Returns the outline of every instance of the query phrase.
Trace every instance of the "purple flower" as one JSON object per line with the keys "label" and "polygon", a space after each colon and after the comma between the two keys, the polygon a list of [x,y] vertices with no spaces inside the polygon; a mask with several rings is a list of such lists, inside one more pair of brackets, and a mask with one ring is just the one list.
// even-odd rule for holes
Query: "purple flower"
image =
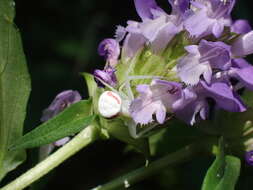
{"label": "purple flower", "polygon": [[165,48],[174,36],[178,33],[183,30],[183,25],[182,20],[183,16],[187,9],[189,4],[189,0],[181,0],[179,1],[169,0],[172,5],[172,13],[173,14],[169,15],[164,11],[156,4],[155,0],[135,0],[135,4],[137,12],[142,19],[142,22],[128,21],[128,25],[125,29],[128,33],[123,46],[123,54],[129,57],[133,57],[136,53],[136,52],[142,48],[147,44],[149,44],[154,53],[159,52]]}
{"label": "purple flower", "polygon": [[66,108],[70,106],[70,105],[75,103],[81,100],[81,98],[80,94],[76,91],[68,90],[66,90],[57,95],[53,101],[48,108],[43,111],[43,114],[41,118],[41,121],[44,122],[52,118],[62,111]]}
{"label": "purple flower", "polygon": [[99,87],[103,88],[106,86],[100,81],[102,81],[107,84],[113,87],[116,86],[117,82],[117,79],[115,73],[116,70],[113,67],[109,66],[105,66],[107,67],[103,70],[98,70],[97,68],[94,72],[95,81],[96,81]]}
{"label": "purple flower", "polygon": [[243,20],[239,19],[241,20],[236,20],[231,27],[231,32],[233,32],[239,34],[245,34],[251,31],[252,29],[248,21],[247,20]]}
{"label": "purple flower", "polygon": [[184,24],[186,28],[186,29],[192,36],[199,37],[212,34],[217,38],[220,37],[223,32],[225,26],[231,26],[231,23],[230,14],[235,3],[235,0],[196,0],[191,2],[192,10],[189,17],[185,20]]}
{"label": "purple flower", "polygon": [[124,57],[128,57],[131,58],[135,56],[138,51],[142,49],[147,41],[147,40],[142,34],[138,33],[128,33],[125,39],[123,44],[122,53]]}
{"label": "purple flower", "polygon": [[118,58],[120,54],[120,47],[118,41],[117,41],[114,39],[105,39],[100,43],[98,48],[98,52],[100,56],[104,56],[104,58],[108,61],[111,66],[115,66],[117,63]]}
{"label": "purple flower", "polygon": [[153,121],[153,114],[157,115],[156,116],[156,120],[161,124],[164,123],[166,117],[166,113],[171,111],[173,102],[179,98],[180,98],[181,94],[181,90],[182,86],[178,83],[174,82],[170,82],[161,80],[153,80],[151,84],[152,85],[138,85],[137,90],[140,94],[141,95],[134,100],[133,100],[130,106],[130,113],[135,122],[138,124],[144,125],[149,123]]}
{"label": "purple flower", "polygon": [[186,50],[189,54],[180,59],[178,64],[177,67],[178,76],[180,77],[182,81],[186,83],[186,84],[195,85],[199,82],[201,75],[203,75],[203,76],[206,81],[206,82],[210,83],[212,75],[212,69],[217,69],[224,70],[230,67],[230,46],[227,45],[222,42],[211,42],[204,40],[202,40],[199,45],[200,46],[193,45],[185,47]]}
{"label": "purple flower", "polygon": [[253,166],[253,151],[248,151],[247,153],[246,151],[245,158],[246,162],[250,165]]}
{"label": "purple flower", "polygon": [[246,55],[252,54],[253,52],[253,31],[252,31],[250,32],[249,32],[245,34],[240,36],[232,45],[232,51],[233,55],[238,57],[242,57]]}
{"label": "purple flower", "polygon": [[155,11],[159,11],[163,12],[163,11],[157,4],[155,0],[134,0],[135,6],[138,14],[142,19],[143,21],[147,19],[154,19],[155,17],[154,13]]}
{"label": "purple flower", "polygon": [[[247,88],[251,90],[253,90],[253,66],[247,63],[247,61],[243,59],[238,59],[233,61],[234,67],[230,67],[232,68],[228,71],[228,74],[230,78],[234,78],[238,80],[240,82],[240,86],[246,87]],[[236,64],[238,65],[235,65]]]}
{"label": "purple flower", "polygon": [[190,2],[190,0],[168,0],[170,4],[172,7],[172,14],[175,15],[180,15],[184,17],[185,13],[189,10]]}
{"label": "purple flower", "polygon": [[221,108],[228,111],[233,112],[242,112],[246,110],[245,106],[244,106],[239,98],[233,91],[227,83],[223,82],[212,82],[209,86],[205,81],[201,81],[197,86],[187,88],[182,91],[182,95],[180,99],[176,101],[173,105],[173,109],[177,117],[192,125],[196,122],[198,114],[203,121],[208,118],[209,114],[210,104],[208,100],[212,100],[217,108]]}
{"label": "purple flower", "polygon": [[133,22],[134,21],[128,22],[128,27],[127,25],[126,30],[129,32],[124,43],[123,47],[127,57],[134,57],[132,56],[136,54],[136,52],[145,46],[145,44],[150,44],[152,49],[155,53],[160,51],[164,49],[168,44],[169,42],[182,28],[181,26],[179,27],[174,24],[167,15],[163,14],[161,16],[155,19],[151,20],[146,20],[141,23]]}

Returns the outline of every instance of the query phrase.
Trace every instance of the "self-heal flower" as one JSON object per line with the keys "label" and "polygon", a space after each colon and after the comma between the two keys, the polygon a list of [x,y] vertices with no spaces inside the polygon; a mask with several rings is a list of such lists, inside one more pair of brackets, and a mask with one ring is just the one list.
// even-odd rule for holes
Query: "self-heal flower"
{"label": "self-heal flower", "polygon": [[109,63],[110,65],[114,67],[117,63],[119,55],[120,55],[120,47],[118,41],[117,41],[114,39],[105,39],[99,44],[98,51],[99,55],[104,57]]}
{"label": "self-heal flower", "polygon": [[191,1],[192,11],[189,16],[184,22],[186,29],[192,36],[199,37],[212,34],[217,38],[219,38],[223,32],[225,26],[231,26],[231,22],[230,15],[232,9],[235,3],[235,0],[194,0],[196,1]]}
{"label": "self-heal flower", "polygon": [[195,87],[188,87],[182,91],[182,97],[176,101],[173,105],[173,109],[177,117],[188,123],[192,125],[196,122],[198,114],[202,120],[206,120],[209,116],[210,106],[209,99],[213,101],[215,107],[220,108],[232,112],[242,112],[246,110],[245,106],[243,105],[241,101],[238,97],[232,90],[228,84],[224,82],[212,82],[209,86],[206,82],[202,81]]}
{"label": "self-heal flower", "polygon": [[195,85],[199,82],[201,76],[203,76],[206,82],[210,83],[213,72],[212,69],[217,69],[224,70],[230,67],[231,62],[230,61],[230,47],[222,42],[211,42],[204,40],[202,40],[199,45],[200,46],[194,45],[184,47],[189,54],[179,60],[179,64],[177,66],[177,72],[182,81],[186,83],[186,84]]}
{"label": "self-heal flower", "polygon": [[113,87],[116,86],[117,82],[117,79],[115,73],[116,70],[112,67],[110,66],[106,66],[104,70],[102,70],[96,69],[94,72],[95,81],[96,81],[99,87],[103,88],[106,86],[102,83],[105,83]]}
{"label": "self-heal flower", "polygon": [[171,82],[160,80],[153,80],[151,84],[152,85],[141,85],[137,86],[137,90],[140,94],[141,95],[134,100],[133,100],[130,106],[130,113],[134,121],[138,124],[144,125],[149,123],[153,121],[153,116],[155,113],[156,119],[160,124],[164,123],[166,117],[166,113],[171,111],[172,105],[174,101],[178,99],[181,95],[181,88],[182,88],[181,84],[175,82]]}
{"label": "self-heal flower", "polygon": [[80,94],[76,91],[70,90],[66,90],[57,95],[53,101],[49,106],[48,108],[43,111],[43,114],[41,118],[41,121],[44,122],[52,118],[62,111],[66,108],[70,106],[70,105],[75,103],[81,100],[81,98]]}
{"label": "self-heal flower", "polygon": [[182,18],[188,4],[189,4],[188,0],[173,1],[173,0],[169,1],[172,5],[172,13],[173,14],[169,15],[163,10],[158,6],[155,0],[135,0],[135,4],[137,12],[141,18],[143,22],[128,21],[128,26],[125,28],[128,33],[126,39],[123,46],[124,55],[128,57],[133,57],[137,51],[144,47],[146,44],[150,45],[152,50],[156,53],[164,49],[176,34],[183,30]]}
{"label": "self-heal flower", "polygon": [[253,151],[248,151],[247,153],[246,151],[245,158],[246,162],[250,165],[253,166]]}

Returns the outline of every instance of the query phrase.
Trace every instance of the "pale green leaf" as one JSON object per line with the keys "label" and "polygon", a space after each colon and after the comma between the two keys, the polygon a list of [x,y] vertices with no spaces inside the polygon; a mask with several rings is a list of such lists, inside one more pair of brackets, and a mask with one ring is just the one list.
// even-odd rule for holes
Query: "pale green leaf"
{"label": "pale green leaf", "polygon": [[92,97],[93,101],[93,111],[97,114],[99,114],[98,109],[98,101],[99,97],[102,93],[105,90],[100,88],[97,85],[97,84],[94,79],[93,75],[92,75],[88,73],[82,73],[83,76],[86,82],[87,87],[88,89],[89,97]]}
{"label": "pale green leaf", "polygon": [[97,88],[98,88],[93,76],[94,75],[92,75],[88,73],[82,73],[83,76],[86,82],[88,90],[89,96],[92,97],[96,94]]}

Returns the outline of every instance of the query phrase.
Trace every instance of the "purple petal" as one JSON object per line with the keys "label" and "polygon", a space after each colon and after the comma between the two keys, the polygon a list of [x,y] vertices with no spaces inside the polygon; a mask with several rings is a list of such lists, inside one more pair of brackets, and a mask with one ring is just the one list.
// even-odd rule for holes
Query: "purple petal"
{"label": "purple petal", "polygon": [[214,24],[214,20],[210,19],[207,15],[207,13],[205,9],[204,9],[197,12],[192,15],[187,19],[185,20],[184,24],[187,31],[193,36],[198,37],[206,33],[210,33],[209,29],[210,25],[212,25]]}
{"label": "purple petal", "polygon": [[247,66],[249,67],[245,67],[241,69],[234,69],[229,73],[231,73],[231,77],[233,77],[237,79],[247,88],[251,90],[253,90],[253,66]]}
{"label": "purple petal", "polygon": [[161,30],[168,25],[167,24],[166,17],[164,16],[162,16],[153,20],[144,21],[141,25],[140,23],[140,28],[141,32],[150,42],[154,41],[156,37],[160,31]]}
{"label": "purple petal", "polygon": [[166,111],[170,111],[172,107],[172,105],[181,95],[181,85],[178,83],[159,80],[154,80],[151,84],[150,86],[144,85],[139,85],[137,90],[140,92],[140,96],[138,97],[133,101],[132,102],[130,106],[130,113],[132,117],[136,123],[145,124],[147,124],[153,121],[153,116],[155,113],[156,117],[156,118],[159,123],[163,123],[165,119],[166,113]]}
{"label": "purple petal", "polygon": [[157,10],[162,11],[162,10],[157,4],[155,0],[134,0],[135,6],[138,14],[142,19],[143,20],[149,19],[153,19],[152,9],[153,9]]}
{"label": "purple petal", "polygon": [[232,52],[234,56],[238,56],[240,57],[251,54],[253,53],[253,31],[252,31],[248,33],[243,35],[236,40],[232,45]]}
{"label": "purple petal", "polygon": [[161,106],[161,108],[157,110],[156,114],[156,118],[158,122],[158,123],[163,124],[165,120],[166,116],[166,108],[163,106]]}
{"label": "purple petal", "polygon": [[117,61],[120,54],[120,47],[118,41],[117,41],[113,39],[107,39],[103,40],[99,45],[98,50],[99,55],[105,57],[105,59],[115,65],[116,60]]}
{"label": "purple petal", "polygon": [[143,48],[147,40],[145,38],[142,34],[128,34],[124,42],[123,48],[122,52],[123,51],[124,56],[132,58],[130,57],[132,57],[141,49]]}
{"label": "purple petal", "polygon": [[117,79],[115,74],[116,70],[110,66],[109,66],[104,69],[105,70],[100,70],[96,69],[93,74],[98,85],[98,86],[103,88],[104,86],[104,84],[100,81],[102,81],[107,84],[113,87],[116,86],[117,82]]}
{"label": "purple petal", "polygon": [[125,28],[122,26],[118,25],[115,32],[115,36],[114,36],[116,40],[116,41],[120,42],[124,39],[127,32]]}
{"label": "purple petal", "polygon": [[224,28],[224,24],[220,22],[217,22],[213,25],[212,32],[216,38],[218,38],[222,35]]}
{"label": "purple petal", "polygon": [[204,89],[204,95],[207,97],[213,98],[216,102],[218,106],[228,111],[235,112],[242,112],[246,110],[245,106],[242,103],[234,94],[231,88],[225,83],[220,82],[212,83],[211,85],[207,85],[205,82],[201,82],[201,84]]}
{"label": "purple petal", "polygon": [[208,118],[209,114],[209,106],[207,101],[206,100],[205,96],[202,96],[199,92],[200,88],[198,86],[194,87],[188,87],[182,91],[182,95],[180,99],[176,101],[173,105],[173,110],[175,113],[177,118],[181,119],[182,120],[191,125],[193,125],[196,121],[198,115],[199,113],[200,118],[204,120]]}
{"label": "purple petal", "polygon": [[146,94],[144,93],[148,92],[149,88],[149,85],[142,84],[144,85],[138,85],[136,88],[136,89],[139,93]]}
{"label": "purple petal", "polygon": [[70,137],[66,137],[64,138],[63,138],[59,140],[58,139],[55,143],[54,141],[54,145],[58,147],[61,146],[65,145],[66,143],[70,141]]}
{"label": "purple petal", "polygon": [[253,151],[252,150],[247,152],[246,151],[245,158],[246,162],[250,165],[253,166]]}
{"label": "purple petal", "polygon": [[176,34],[180,31],[180,27],[175,26],[172,22],[169,22],[159,31],[154,40],[151,44],[151,48],[154,53],[158,53],[165,49],[170,41],[171,41]]}
{"label": "purple petal", "polygon": [[211,0],[213,1],[205,0],[201,0],[197,1],[191,1],[192,8],[193,7],[194,7],[191,14],[185,21],[185,25],[186,29],[192,36],[199,37],[211,34],[214,34],[215,37],[220,37],[223,32],[224,28],[224,26],[229,26],[231,25],[230,18],[230,13],[234,5],[234,0],[229,1]]}
{"label": "purple petal", "polygon": [[219,18],[225,17],[225,18],[230,16],[232,10],[235,4],[235,0],[207,0],[211,2],[212,8],[212,17]]}
{"label": "purple petal", "polygon": [[209,68],[203,73],[203,77],[208,84],[212,83],[211,82],[212,76],[212,71],[211,67],[207,67]]}
{"label": "purple petal", "polygon": [[182,96],[181,94],[180,100],[179,98],[178,100],[174,102],[172,106],[174,111],[183,109],[186,105],[197,99],[197,95],[191,87],[187,87],[189,88],[185,88],[182,92]]}
{"label": "purple petal", "polygon": [[182,81],[186,83],[186,84],[195,85],[199,82],[201,74],[207,73],[206,78],[207,76],[211,70],[210,66],[207,62],[203,63],[200,63],[199,58],[200,57],[196,56],[189,54],[191,55],[188,55],[179,60],[179,64],[177,66],[177,71],[178,75]]}
{"label": "purple petal", "polygon": [[236,59],[233,59],[232,62],[232,67],[239,68],[243,68],[252,66],[244,59],[240,58]]}
{"label": "purple petal", "polygon": [[222,42],[210,42],[202,39],[199,45],[199,51],[201,55],[201,62],[203,62],[207,61],[210,63],[211,67],[217,69],[226,70],[230,64],[230,52],[231,47]]}
{"label": "purple petal", "polygon": [[50,104],[48,108],[43,111],[43,114],[41,118],[41,121],[44,122],[52,118],[62,111],[66,108],[70,106],[70,105],[75,103],[81,100],[81,96],[80,95],[77,91],[67,90],[66,90],[57,95],[51,104]]}
{"label": "purple petal", "polygon": [[231,32],[233,32],[239,34],[245,34],[251,31],[252,29],[248,21],[246,20],[236,20],[231,27]]}
{"label": "purple petal", "polygon": [[184,49],[188,52],[195,55],[199,54],[199,50],[197,45],[188,45],[190,46],[185,46],[185,48]]}
{"label": "purple petal", "polygon": [[209,114],[209,106],[207,102],[208,101],[204,101],[201,110],[200,108],[200,113],[199,111],[201,119],[206,120],[208,118]]}
{"label": "purple petal", "polygon": [[172,14],[181,14],[181,15],[185,13],[189,8],[190,0],[168,0],[172,7]]}

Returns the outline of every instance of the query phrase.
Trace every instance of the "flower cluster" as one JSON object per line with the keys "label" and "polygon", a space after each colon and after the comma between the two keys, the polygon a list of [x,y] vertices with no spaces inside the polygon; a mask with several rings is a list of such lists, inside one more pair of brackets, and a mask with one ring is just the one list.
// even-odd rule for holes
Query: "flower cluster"
{"label": "flower cluster", "polygon": [[[154,0],[134,0],[136,10],[142,21],[128,21],[126,27],[118,26],[116,32],[114,39],[107,39],[101,42],[99,46],[99,54],[105,57],[107,63],[104,70],[96,70],[94,74],[95,78],[101,87],[109,86],[119,92],[123,85],[127,90],[131,89],[129,98],[130,104],[128,108],[129,114],[135,123],[143,125],[154,122],[154,115],[157,122],[161,124],[165,122],[168,115],[173,115],[191,125],[200,119],[205,120],[208,118],[213,110],[222,109],[231,112],[244,112],[247,108],[240,98],[241,93],[243,89],[253,90],[253,67],[246,61],[245,57],[253,52],[253,33],[249,24],[246,20],[239,20],[233,21],[231,17],[231,12],[235,4],[235,0],[169,0],[172,9],[171,14],[167,14]],[[155,61],[142,59],[144,52],[148,52],[154,57],[158,58],[165,63],[163,71],[158,72],[148,72],[148,67],[152,68],[157,67],[162,64],[156,58]],[[140,82],[130,83],[130,78],[145,82],[140,84]],[[175,53],[181,48],[183,52],[178,56],[174,56]],[[129,64],[123,68],[129,68],[122,72],[122,65]],[[187,44],[179,43],[186,38]],[[177,43],[182,44],[183,47],[178,47]],[[167,73],[174,73],[173,77]],[[142,63],[144,68],[140,68]]]}

